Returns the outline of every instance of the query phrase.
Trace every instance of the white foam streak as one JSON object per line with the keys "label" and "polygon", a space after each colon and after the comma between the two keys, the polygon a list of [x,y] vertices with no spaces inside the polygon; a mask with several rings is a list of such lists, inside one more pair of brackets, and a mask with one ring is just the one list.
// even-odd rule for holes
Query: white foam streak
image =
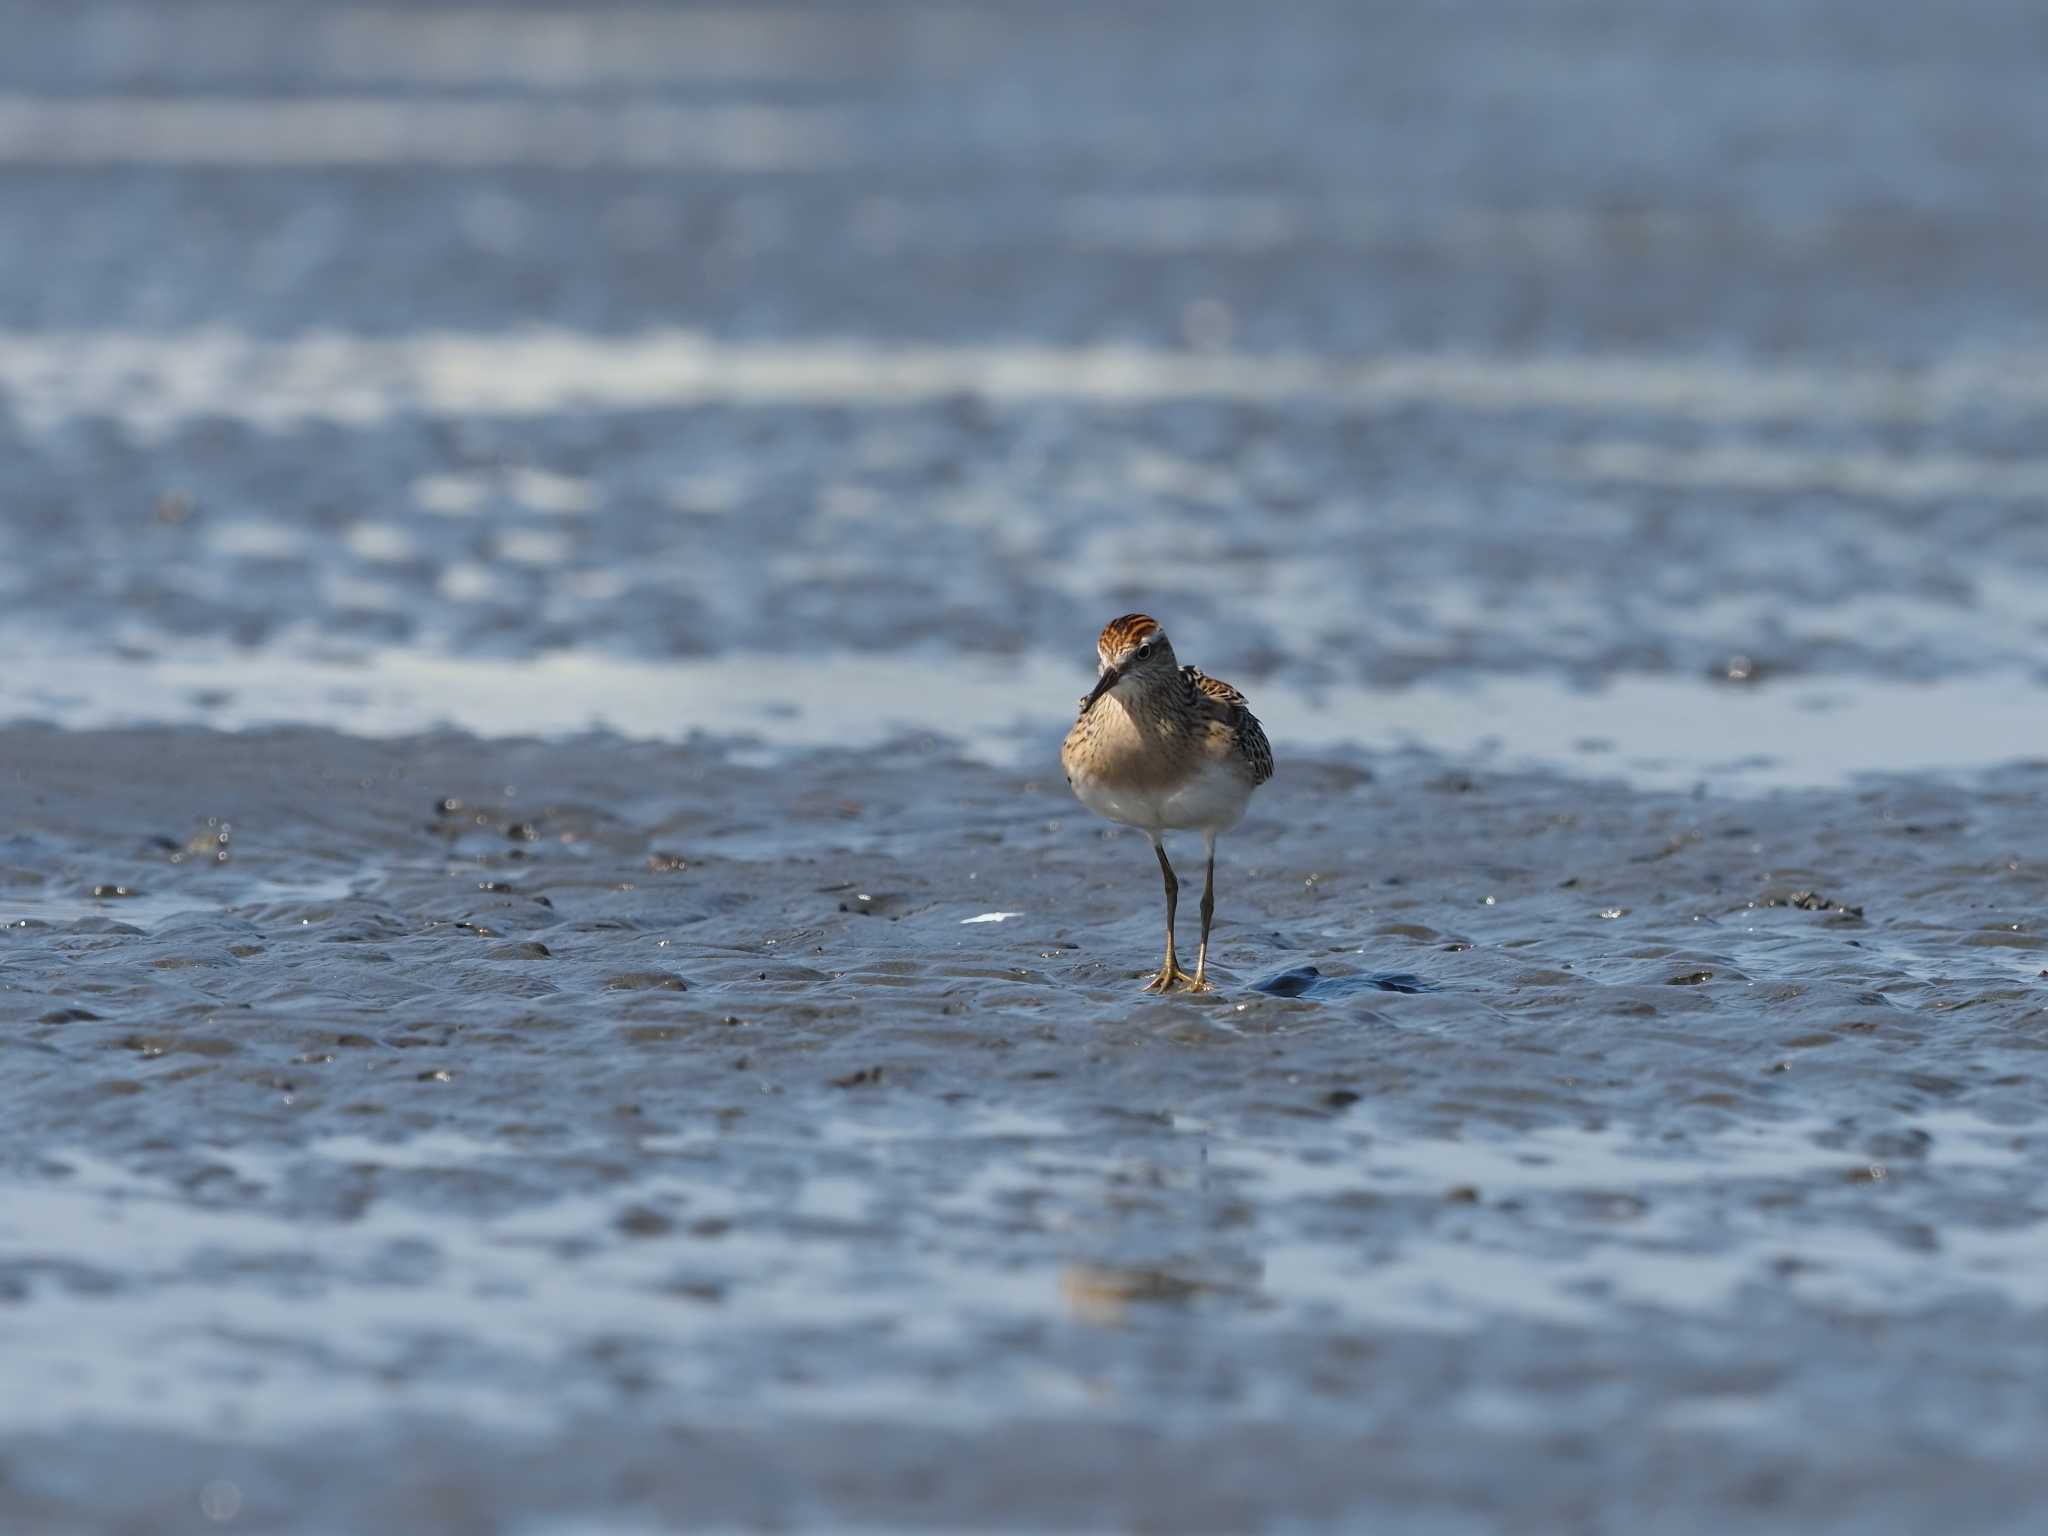
{"label": "white foam streak", "polygon": [[[1187,401],[1320,404],[1359,410],[1429,406],[1485,412],[1542,410],[1595,415],[1642,414],[1715,424],[1858,420],[1926,423],[1976,411],[2048,411],[2048,361],[2029,354],[1985,354],[1922,370],[1710,360],[1673,355],[1542,355],[1436,352],[1334,359],[1303,353],[1194,352],[1136,345],[1062,346],[1015,344],[901,345],[869,341],[731,342],[676,328],[618,337],[558,329],[480,333],[429,331],[390,339],[321,332],[272,342],[222,328],[177,332],[86,331],[0,333],[0,402],[34,425],[105,416],[148,434],[203,415],[280,428],[314,420],[366,425],[404,413],[525,418],[566,411],[676,408],[700,405],[897,407],[972,395],[995,403],[1063,400],[1115,406]],[[1590,472],[1608,477],[1686,473],[1688,463],[1645,449],[1606,445],[1585,461]],[[1796,480],[1808,473],[1793,459],[1750,456],[1741,463],[1709,461],[1695,472]],[[1976,461],[1940,460],[1932,484],[1966,486],[1977,473]],[[1851,479],[1875,484],[1893,471],[1889,462]],[[2041,470],[2026,468],[2016,486],[2036,485]]]}
{"label": "white foam streak", "polygon": [[822,108],[750,104],[686,105],[663,101],[613,102],[396,98],[367,96],[146,98],[120,95],[60,97],[0,94],[0,164],[288,168],[388,166],[695,169],[753,172],[791,170],[838,164],[847,157],[853,130],[845,114]]}
{"label": "white foam streak", "polygon": [[996,45],[994,21],[941,5],[885,13],[797,4],[669,7],[649,4],[537,7],[522,5],[422,5],[324,6],[285,13],[270,0],[183,0],[175,7],[152,3],[98,7],[88,61],[96,78],[123,79],[170,67],[181,76],[222,83],[275,71],[281,61],[325,81],[446,87],[507,86],[540,90],[689,82],[834,81],[872,72],[879,62],[900,70],[959,65],[974,51]]}
{"label": "white foam streak", "polygon": [[835,79],[855,72],[865,52],[860,19],[776,8],[667,11],[652,7],[544,11],[468,7],[444,11],[392,8],[342,10],[320,21],[325,65],[337,78],[445,85],[507,83],[547,89],[611,82],[647,83],[678,80]]}

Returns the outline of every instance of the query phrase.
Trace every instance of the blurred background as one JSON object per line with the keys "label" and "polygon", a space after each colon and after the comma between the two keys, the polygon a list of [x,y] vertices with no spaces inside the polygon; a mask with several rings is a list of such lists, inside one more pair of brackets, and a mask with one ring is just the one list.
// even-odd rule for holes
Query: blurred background
{"label": "blurred background", "polygon": [[[309,720],[377,733],[450,720],[490,734],[604,723],[633,736],[748,730],[799,741],[945,727],[994,751],[1046,753],[1112,613],[1152,610],[1204,666],[1241,681],[1296,742],[1410,740],[1457,752],[1520,736],[1525,756],[1569,758],[1589,736],[1627,768],[1811,777],[1830,742],[1872,767],[1987,760],[2043,744],[2048,238],[2038,176],[2048,150],[2048,17],[2031,2],[1401,3],[547,5],[0,2],[0,456],[10,469],[0,540],[1,713],[78,723]],[[1938,713],[1942,728],[1902,745],[1899,713]]]}

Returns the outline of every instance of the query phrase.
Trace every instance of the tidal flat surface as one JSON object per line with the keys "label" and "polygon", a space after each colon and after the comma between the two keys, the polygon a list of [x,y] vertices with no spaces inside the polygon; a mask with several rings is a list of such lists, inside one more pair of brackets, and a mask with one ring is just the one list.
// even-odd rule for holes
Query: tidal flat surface
{"label": "tidal flat surface", "polygon": [[2042,1205],[2047,767],[1734,800],[1356,754],[1289,760],[1224,853],[1213,996],[1151,1000],[1136,990],[1158,947],[1159,895],[1149,848],[1088,818],[1053,774],[992,769],[929,739],[753,762],[726,746],[154,729],[103,733],[14,726],[0,735],[20,812],[0,851],[0,995],[10,1022],[0,1083],[0,1324],[10,1376],[0,1510],[30,1528],[146,1526],[224,1482],[258,1525],[546,1530],[642,1524],[1251,1528],[1285,1519],[1463,1531],[1600,1516],[1638,1528],[1704,1529],[1748,1511],[1786,1529],[2016,1528],[2036,1505],[2048,1216]]}
{"label": "tidal flat surface", "polygon": [[[1539,4],[478,6],[0,1],[0,1362],[0,1527],[41,1532],[861,1530],[2034,1533],[2048,1492],[2048,1131],[2048,217],[2048,35],[2031,0]],[[1144,998],[1162,907],[1150,849],[1073,804],[1055,762],[1102,621],[1140,607],[1254,701],[1280,766],[1221,855],[1215,996]]]}

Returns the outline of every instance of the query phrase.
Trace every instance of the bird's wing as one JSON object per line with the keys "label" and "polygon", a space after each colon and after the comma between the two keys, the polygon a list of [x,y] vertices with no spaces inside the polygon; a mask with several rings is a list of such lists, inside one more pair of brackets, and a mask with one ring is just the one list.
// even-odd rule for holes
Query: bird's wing
{"label": "bird's wing", "polygon": [[1254,784],[1262,784],[1273,776],[1274,764],[1270,745],[1260,723],[1252,713],[1243,694],[1227,682],[1209,676],[1189,665],[1182,670],[1196,690],[1201,707],[1207,717],[1235,733],[1237,748],[1252,771]]}

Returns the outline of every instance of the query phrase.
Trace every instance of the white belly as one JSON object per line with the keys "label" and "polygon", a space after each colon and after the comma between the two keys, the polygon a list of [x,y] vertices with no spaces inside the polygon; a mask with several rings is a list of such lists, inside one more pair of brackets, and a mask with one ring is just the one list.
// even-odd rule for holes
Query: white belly
{"label": "white belly", "polygon": [[1111,785],[1091,776],[1076,775],[1071,782],[1078,798],[1091,810],[1109,820],[1154,832],[1168,830],[1201,830],[1214,833],[1233,827],[1243,816],[1252,788],[1245,777],[1220,764],[1207,764],[1194,777],[1169,791],[1146,791]]}

